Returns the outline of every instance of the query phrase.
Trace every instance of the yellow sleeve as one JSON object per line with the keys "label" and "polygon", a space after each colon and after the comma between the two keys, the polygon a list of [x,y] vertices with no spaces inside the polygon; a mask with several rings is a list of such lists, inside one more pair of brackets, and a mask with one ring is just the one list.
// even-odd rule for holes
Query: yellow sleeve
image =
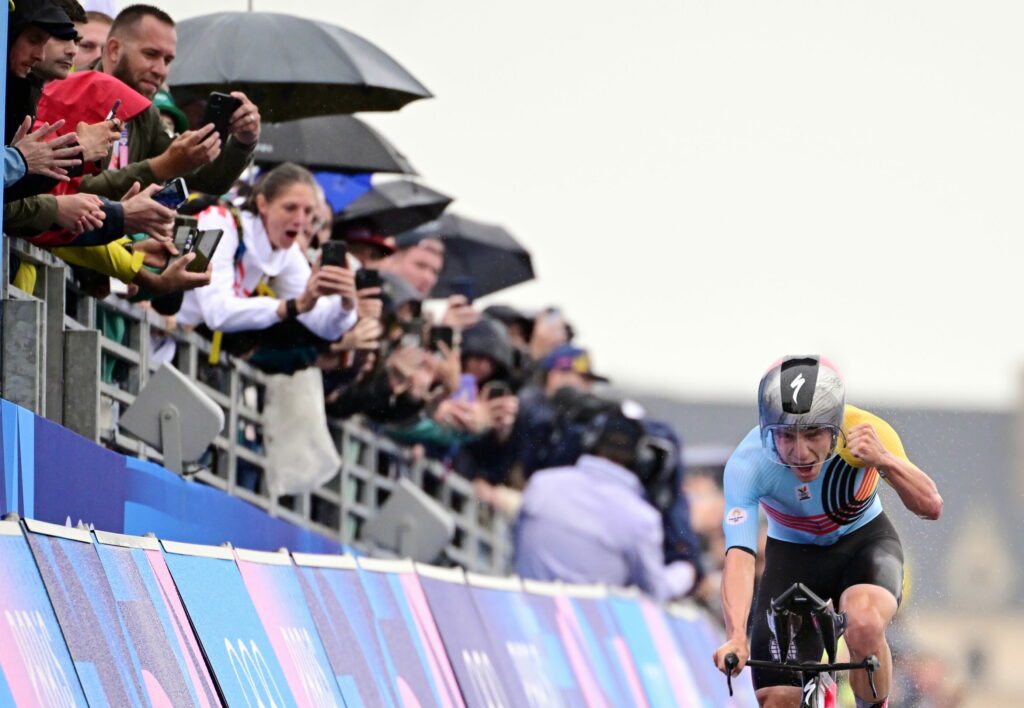
{"label": "yellow sleeve", "polygon": [[864,467],[864,463],[850,453],[845,443],[845,436],[852,427],[864,423],[870,423],[888,451],[901,458],[909,461],[899,436],[889,423],[876,415],[847,404],[845,409],[843,427],[844,441],[838,452],[843,459],[854,467]]}
{"label": "yellow sleeve", "polygon": [[101,246],[77,247],[69,246],[52,248],[51,252],[70,264],[85,267],[118,279],[127,284],[131,283],[142,267],[145,254],[138,251],[130,251],[125,247],[132,239],[123,238]]}

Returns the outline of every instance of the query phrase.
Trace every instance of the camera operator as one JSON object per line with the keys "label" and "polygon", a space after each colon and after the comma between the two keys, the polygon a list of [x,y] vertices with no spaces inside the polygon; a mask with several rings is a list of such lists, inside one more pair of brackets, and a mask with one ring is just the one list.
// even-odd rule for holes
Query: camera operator
{"label": "camera operator", "polygon": [[586,427],[582,440],[584,453],[574,465],[540,470],[532,476],[524,492],[522,508],[515,529],[515,570],[521,577],[550,581],[559,580],[575,583],[604,583],[616,586],[635,585],[661,601],[687,594],[696,582],[697,568],[692,562],[681,560],[665,564],[662,512],[656,507],[673,494],[676,465],[672,443],[649,435],[638,404],[604,402]]}

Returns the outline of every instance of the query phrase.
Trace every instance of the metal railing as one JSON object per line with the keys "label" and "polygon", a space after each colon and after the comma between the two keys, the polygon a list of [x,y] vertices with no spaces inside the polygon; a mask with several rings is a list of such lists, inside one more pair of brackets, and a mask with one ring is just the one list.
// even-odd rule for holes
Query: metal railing
{"label": "metal railing", "polygon": [[[329,427],[343,461],[338,474],[319,489],[299,495],[274,498],[268,493],[267,462],[263,447],[265,375],[242,360],[223,354],[216,366],[208,363],[209,341],[179,327],[167,333],[165,317],[116,297],[99,300],[82,292],[66,279],[67,265],[48,252],[17,239],[3,238],[2,361],[2,397],[58,423],[98,443],[142,459],[161,461],[161,453],[117,428],[118,413],[132,403],[154,369],[150,351],[153,334],[172,339],[177,347],[173,364],[222,407],[227,424],[193,474],[194,478],[246,500],[274,515],[359,549],[364,546],[360,532],[388,497],[399,477],[408,477],[454,516],[456,534],[446,553],[453,562],[473,571],[503,574],[508,570],[511,545],[508,521],[488,505],[477,503],[471,483],[432,460],[414,459],[408,450],[355,421],[329,420]],[[10,284],[11,256],[36,269],[37,277],[31,294]]]}

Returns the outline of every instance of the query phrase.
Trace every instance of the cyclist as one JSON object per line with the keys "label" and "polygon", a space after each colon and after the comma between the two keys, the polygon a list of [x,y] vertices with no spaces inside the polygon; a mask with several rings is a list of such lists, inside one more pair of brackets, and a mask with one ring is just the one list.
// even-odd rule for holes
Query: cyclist
{"label": "cyclist", "polygon": [[[797,581],[847,613],[846,640],[853,662],[875,654],[882,666],[875,674],[877,695],[875,699],[863,671],[849,675],[858,708],[887,705],[892,664],[884,632],[900,604],[904,558],[898,535],[883,511],[877,491],[879,477],[889,483],[909,510],[926,519],[938,519],[943,502],[933,481],[907,458],[897,433],[882,419],[845,403],[845,384],[834,364],[819,356],[788,356],[773,364],[759,385],[759,424],[743,440],[727,462],[724,479],[726,508],[723,524],[727,547],[721,590],[727,640],[713,655],[717,667],[725,672],[724,657],[731,652],[739,656],[738,675],[750,657],[808,661],[821,659],[822,644],[809,626],[802,630],[783,658],[768,626],[770,602]],[[780,708],[800,705],[799,675],[755,668],[752,679],[762,708]],[[759,502],[769,519],[764,574],[760,583],[749,643],[746,631],[753,598]]]}

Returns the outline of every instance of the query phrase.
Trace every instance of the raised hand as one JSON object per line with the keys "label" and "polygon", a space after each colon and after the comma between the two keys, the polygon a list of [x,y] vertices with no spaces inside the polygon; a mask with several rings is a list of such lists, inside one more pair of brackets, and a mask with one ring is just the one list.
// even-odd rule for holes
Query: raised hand
{"label": "raised hand", "polygon": [[12,141],[12,146],[18,149],[26,163],[28,173],[42,175],[62,181],[70,181],[65,168],[81,164],[81,159],[74,159],[82,150],[77,146],[65,147],[76,140],[76,133],[69,133],[49,141],[45,139],[64,126],[64,119],[60,120],[51,125],[44,123],[38,130],[30,133],[32,118],[27,116],[19,128]]}

